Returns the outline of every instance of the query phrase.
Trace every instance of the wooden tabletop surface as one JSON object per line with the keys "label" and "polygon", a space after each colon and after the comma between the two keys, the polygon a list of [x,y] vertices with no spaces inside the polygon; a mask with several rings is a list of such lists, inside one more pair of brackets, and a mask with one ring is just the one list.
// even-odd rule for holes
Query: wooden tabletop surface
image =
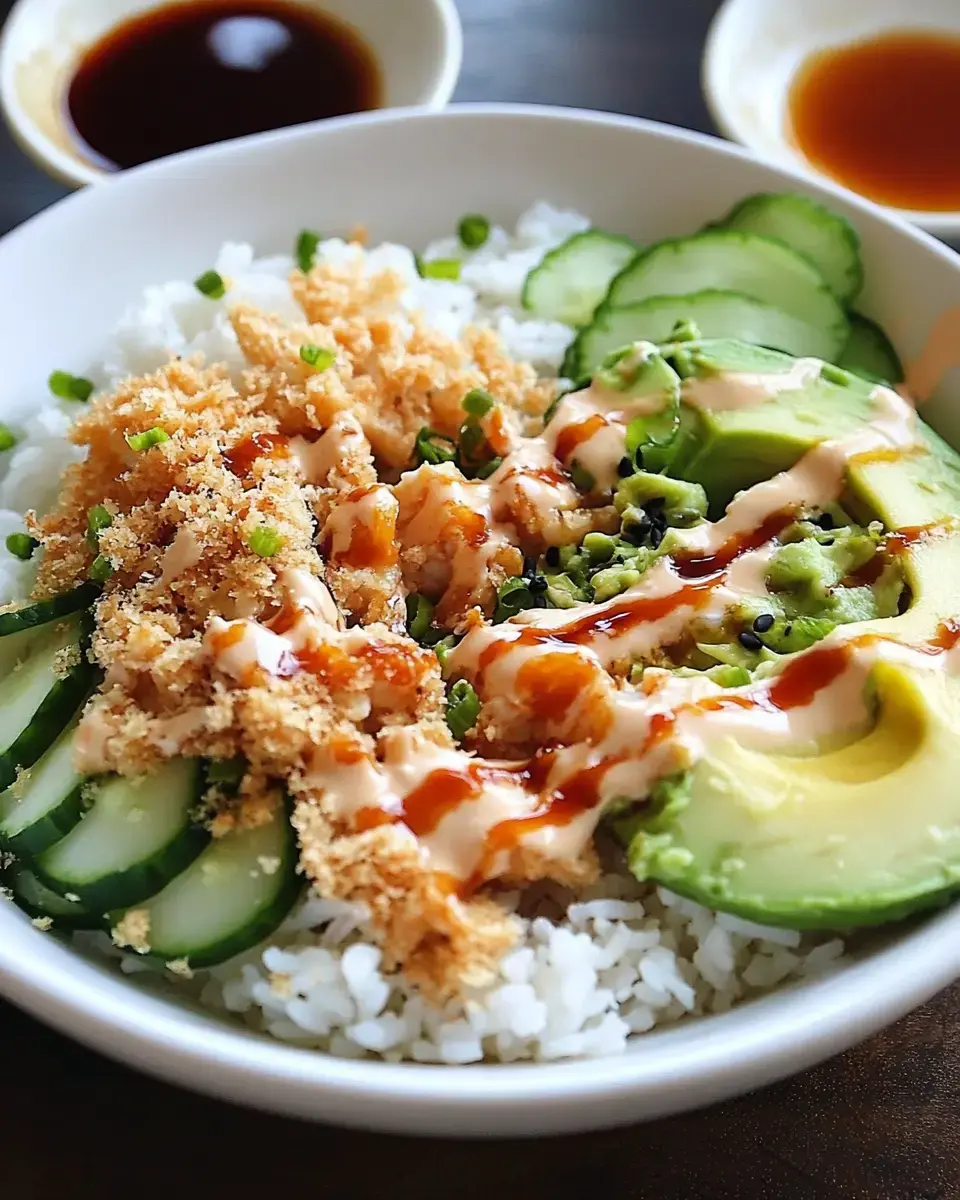
{"label": "wooden tabletop surface", "polygon": [[[619,1131],[553,1140],[471,1143],[409,1140],[316,1127],[234,1108],[150,1080],[88,1052],[0,1002],[0,1195],[31,1200],[48,1197],[154,1195],[162,1189],[212,1200],[293,1194],[304,1197],[441,1196],[469,1200],[499,1196],[681,1200],[958,1200],[960,1196],[960,987],[954,987],[889,1030],[818,1069],[734,1102],[666,1121]],[[458,0],[465,26],[465,64],[457,98],[556,103],[634,113],[705,131],[711,128],[698,85],[700,47],[718,0]],[[0,131],[0,234],[60,197],[65,191],[39,174]]]}

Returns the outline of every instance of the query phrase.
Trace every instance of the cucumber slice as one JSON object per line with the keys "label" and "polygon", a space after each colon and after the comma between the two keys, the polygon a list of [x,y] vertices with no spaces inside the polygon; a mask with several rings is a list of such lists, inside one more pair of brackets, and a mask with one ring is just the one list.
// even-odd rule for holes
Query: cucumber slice
{"label": "cucumber slice", "polygon": [[0,845],[23,857],[41,853],[63,837],[78,823],[86,807],[83,798],[83,778],[73,768],[73,736],[77,725],[74,720],[33,767],[22,773],[13,785],[0,796]]}
{"label": "cucumber slice", "polygon": [[719,224],[725,228],[779,240],[810,259],[839,300],[849,305],[860,292],[863,282],[863,269],[860,253],[860,239],[855,229],[849,222],[808,197],[794,193],[755,194],[738,203]]}
{"label": "cucumber slice", "polygon": [[[31,645],[26,658],[0,682],[0,747],[5,747],[0,753],[0,787],[7,789],[15,780],[19,769],[32,766],[58,738],[90,691],[95,675],[95,667],[89,661],[79,637],[78,621],[68,621],[48,631]],[[63,651],[71,651],[74,663],[65,674],[60,674]]]}
{"label": "cucumber slice", "polygon": [[60,595],[21,607],[21,608],[0,613],[0,637],[5,637],[58,620],[89,608],[100,595],[102,588],[100,584],[92,581],[82,584]]}
{"label": "cucumber slice", "polygon": [[173,759],[154,774],[137,778],[110,776],[88,783],[87,792],[91,806],[82,820],[69,834],[37,858],[32,865],[42,882],[60,894],[75,893],[84,905],[100,912],[134,905],[162,889],[200,854],[210,838],[206,831],[192,822],[192,813],[201,793],[199,762],[188,759]]}
{"label": "cucumber slice", "polygon": [[10,897],[15,904],[32,918],[50,918],[56,927],[74,929],[88,929],[102,927],[104,923],[103,917],[89,910],[77,901],[70,900],[50,890],[22,863],[13,863],[0,879],[0,883],[9,890]]}
{"label": "cucumber slice", "polygon": [[851,330],[850,337],[837,361],[837,365],[872,382],[899,383],[904,377],[902,364],[895,350],[884,331],[875,323],[857,312],[850,312]]}
{"label": "cucumber slice", "polygon": [[[605,305],[617,309],[659,296],[690,294],[713,289],[730,290],[751,296],[820,331],[826,351],[822,356],[832,361],[849,338],[849,324],[844,310],[813,264],[781,242],[731,230],[715,230],[689,237],[661,242],[641,254],[612,281]],[[743,332],[730,331],[729,336],[746,337]]]}
{"label": "cucumber slice", "polygon": [[580,332],[568,350],[561,370],[562,376],[578,381],[592,374],[606,354],[636,340],[667,342],[678,319],[695,322],[704,338],[732,338],[775,349],[797,356],[828,358],[834,347],[832,338],[777,308],[740,293],[716,290],[708,290],[690,295],[652,297],[640,303],[617,309],[602,305],[593,322]]}
{"label": "cucumber slice", "polygon": [[589,320],[606,293],[610,282],[638,252],[638,247],[628,238],[591,229],[572,236],[545,256],[538,266],[527,275],[522,294],[522,306],[541,319],[558,321],[572,325],[580,325]]}
{"label": "cucumber slice", "polygon": [[296,874],[297,851],[294,833],[285,806],[280,807],[272,822],[259,828],[231,833],[210,843],[197,860],[158,894],[138,907],[149,916],[149,954],[167,961],[186,959],[192,968],[216,965],[246,950],[270,935],[287,916],[301,891],[302,881]]}

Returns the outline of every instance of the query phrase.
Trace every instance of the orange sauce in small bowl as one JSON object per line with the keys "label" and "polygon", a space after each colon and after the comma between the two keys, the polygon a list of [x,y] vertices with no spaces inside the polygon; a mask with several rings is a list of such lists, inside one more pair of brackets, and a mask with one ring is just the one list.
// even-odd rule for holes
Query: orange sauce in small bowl
{"label": "orange sauce in small bowl", "polygon": [[900,209],[931,212],[960,211],[960,37],[919,30],[903,29],[815,53],[804,62],[795,77],[788,96],[788,136],[816,169],[871,200]]}

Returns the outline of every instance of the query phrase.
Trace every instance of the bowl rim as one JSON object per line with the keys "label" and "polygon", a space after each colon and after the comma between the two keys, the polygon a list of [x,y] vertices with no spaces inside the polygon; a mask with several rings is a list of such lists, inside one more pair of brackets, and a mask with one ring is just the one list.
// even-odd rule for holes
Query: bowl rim
{"label": "bowl rim", "polygon": [[[816,182],[831,185],[849,195],[866,198],[840,185],[792,150],[784,137],[778,137],[779,152],[769,151],[759,145],[749,126],[740,121],[735,106],[727,103],[725,86],[721,83],[722,69],[728,60],[728,50],[731,40],[730,32],[740,6],[748,0],[722,0],[709,25],[701,57],[700,74],[701,88],[710,117],[723,136],[747,148],[763,160]],[[900,209],[868,200],[888,216],[919,226],[925,230],[947,237],[960,235],[960,210],[936,211]]]}
{"label": "bowl rim", "polygon": [[[21,102],[16,83],[16,63],[10,48],[18,24],[28,19],[35,0],[15,0],[0,28],[0,113],[15,143],[43,171],[58,182],[72,188],[113,180],[118,173],[109,172],[62,148],[41,129]],[[447,105],[457,86],[463,65],[463,29],[455,0],[415,0],[432,11],[440,34],[440,51],[432,65],[433,81],[429,96],[418,108],[430,110],[440,109]],[[154,7],[165,7],[183,0],[154,0]],[[311,4],[311,0],[288,0],[294,4]],[[379,107],[376,112],[389,111]]]}
{"label": "bowl rim", "polygon": [[[467,1113],[480,1125],[472,1133],[582,1130],[668,1114],[758,1087],[823,1060],[905,1014],[960,975],[960,903],[907,930],[901,938],[830,976],[804,984],[789,1009],[789,1038],[784,1031],[783,990],[684,1029],[698,1034],[673,1047],[678,1026],[645,1035],[642,1049],[608,1058],[532,1064],[476,1064],[464,1067],[340,1059],[212,1020],[199,1021],[185,1006],[136,991],[122,975],[107,975],[66,946],[43,956],[56,962],[33,963],[0,940],[0,994],[47,1023],[102,1052],[162,1078],[253,1106],[340,1123],[406,1132],[471,1133],[456,1121]],[[649,138],[688,143],[706,153],[756,164],[755,155],[717,138],[634,117],[549,106],[486,103],[455,105],[441,112],[424,108],[381,110],[272,132],[191,151],[123,172],[110,189],[135,190],[155,176],[216,170],[219,164],[280,142],[310,142],[328,131],[407,122],[533,119],[549,123],[628,129]],[[960,258],[936,240],[859,197],[776,164],[763,164],[789,182],[841,201],[943,259],[960,274]],[[6,249],[38,225],[53,224],[65,204],[77,211],[99,201],[97,188],[62,199],[0,240],[0,273]],[[610,1107],[630,1098],[620,1117]],[[391,1102],[391,1112],[376,1109],[377,1103]],[[530,1120],[530,1105],[537,1105],[537,1120]],[[750,1021],[736,1020],[748,1009]]]}

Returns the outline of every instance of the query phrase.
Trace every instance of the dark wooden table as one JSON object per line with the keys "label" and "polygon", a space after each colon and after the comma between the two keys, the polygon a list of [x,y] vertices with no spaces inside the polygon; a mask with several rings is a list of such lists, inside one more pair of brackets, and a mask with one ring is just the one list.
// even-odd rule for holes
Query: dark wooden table
{"label": "dark wooden table", "polygon": [[[801,1077],[711,1110],[627,1130],[558,1140],[470,1143],[412,1141],[311,1126],[233,1108],[154,1082],[87,1052],[0,1003],[0,1195],[30,1200],[56,1196],[155,1195],[166,1189],[193,1198],[277,1196],[289,1189],[303,1197],[441,1196],[469,1200],[501,1196],[683,1200],[819,1200],[958,1200],[960,1196],[960,987],[953,988],[879,1037]],[[711,128],[698,86],[700,46],[718,0],[459,0],[467,35],[464,71],[457,98],[557,103],[635,113],[702,130]],[[0,131],[0,234],[65,194],[36,171]]]}

